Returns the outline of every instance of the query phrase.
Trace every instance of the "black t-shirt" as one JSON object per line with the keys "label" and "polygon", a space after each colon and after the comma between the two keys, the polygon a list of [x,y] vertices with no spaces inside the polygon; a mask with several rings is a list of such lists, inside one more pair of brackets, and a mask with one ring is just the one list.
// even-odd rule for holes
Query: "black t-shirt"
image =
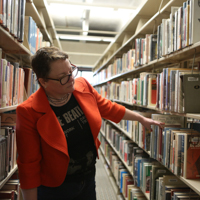
{"label": "black t-shirt", "polygon": [[80,179],[84,177],[93,176],[95,173],[96,153],[96,149],[90,127],[86,118],[82,110],[74,96],[72,95],[69,101],[64,105],[60,107],[51,106],[56,115],[59,122],[65,134],[67,142],[69,155],[70,156],[70,160],[67,172],[66,181],[71,180]]}

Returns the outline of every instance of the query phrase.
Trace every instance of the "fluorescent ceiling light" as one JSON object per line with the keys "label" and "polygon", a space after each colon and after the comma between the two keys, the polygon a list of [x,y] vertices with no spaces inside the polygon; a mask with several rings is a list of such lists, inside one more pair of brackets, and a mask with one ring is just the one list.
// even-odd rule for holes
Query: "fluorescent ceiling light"
{"label": "fluorescent ceiling light", "polygon": [[104,37],[88,36],[76,35],[66,35],[58,34],[60,39],[69,40],[76,40],[91,41],[97,41],[101,42],[99,41],[111,42],[115,39],[114,38]]}

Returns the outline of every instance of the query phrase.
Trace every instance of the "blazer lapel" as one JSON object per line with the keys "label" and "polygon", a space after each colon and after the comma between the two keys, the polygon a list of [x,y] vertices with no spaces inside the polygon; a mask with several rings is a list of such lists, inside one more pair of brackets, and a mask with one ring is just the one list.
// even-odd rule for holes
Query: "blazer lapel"
{"label": "blazer lapel", "polygon": [[60,125],[55,114],[51,108],[48,101],[47,97],[43,88],[41,88],[34,94],[33,99],[32,106],[34,110],[40,113],[42,113],[42,116],[38,119],[37,124],[37,128],[40,135],[47,144],[69,156],[68,151],[66,139],[63,131],[61,126]]}
{"label": "blazer lapel", "polygon": [[80,106],[84,113],[87,119],[89,124],[95,141],[97,137],[101,127],[101,116],[100,114],[97,106],[95,97],[89,92],[84,91],[83,87],[79,88],[75,88],[75,90],[73,93]]}

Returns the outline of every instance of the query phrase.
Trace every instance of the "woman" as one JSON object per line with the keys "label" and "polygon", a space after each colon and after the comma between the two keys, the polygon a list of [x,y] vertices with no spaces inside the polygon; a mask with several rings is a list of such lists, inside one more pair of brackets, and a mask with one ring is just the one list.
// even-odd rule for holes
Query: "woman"
{"label": "woman", "polygon": [[32,67],[37,76],[40,85],[40,89],[32,95],[27,100],[17,107],[17,130],[18,165],[20,182],[24,198],[24,200],[43,200],[47,199],[58,200],[71,199],[78,200],[83,199],[92,200],[96,200],[95,183],[95,163],[100,143],[97,137],[101,126],[101,118],[109,119],[117,123],[122,119],[129,120],[136,120],[143,124],[146,128],[151,129],[152,124],[161,126],[160,123],[144,117],[122,106],[112,102],[100,96],[88,82],[83,78],[74,79],[78,71],[76,66],[70,63],[67,54],[54,47],[45,47],[37,51],[32,60]]}

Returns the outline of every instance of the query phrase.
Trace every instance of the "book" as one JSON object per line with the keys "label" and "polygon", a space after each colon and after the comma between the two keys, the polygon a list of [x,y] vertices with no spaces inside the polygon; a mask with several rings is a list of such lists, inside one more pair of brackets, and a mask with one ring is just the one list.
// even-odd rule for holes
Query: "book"
{"label": "book", "polygon": [[177,39],[178,27],[178,11],[179,10],[175,11],[174,16],[174,44],[173,48],[174,46],[174,51],[177,51],[177,43],[178,37]]}
{"label": "book", "polygon": [[179,15],[176,17],[178,18],[177,21],[178,19],[177,27],[178,25],[177,30],[177,50],[180,50],[182,47],[182,30],[183,22],[182,24],[183,20],[183,7],[181,7],[183,6],[179,7],[177,15]]}
{"label": "book", "polygon": [[149,40],[150,46],[149,52],[150,56],[150,61],[152,61],[156,59],[157,59],[157,34],[151,34],[150,37],[150,42]]}
{"label": "book", "polygon": [[11,19],[11,0],[7,0],[6,11],[6,22],[5,26],[10,33]]}
{"label": "book", "polygon": [[197,0],[190,0],[190,9],[189,13],[190,11],[189,22],[189,45],[191,45],[197,42],[199,42],[200,38],[199,40],[199,33],[198,35],[199,30],[198,28],[200,24],[199,17],[200,19],[200,10],[199,1]]}
{"label": "book", "polygon": [[161,32],[162,36],[161,34],[162,40],[162,56],[166,55],[165,48],[165,38],[167,37],[166,32],[167,32],[165,24],[166,24],[167,19],[162,19],[162,34]]}
{"label": "book", "polygon": [[175,170],[175,153],[177,149],[175,137],[176,133],[184,133],[193,131],[189,129],[179,128],[181,129],[172,129],[170,130],[171,134],[170,134],[171,136],[170,145],[169,149],[170,147],[170,156],[169,167],[173,173]]}
{"label": "book", "polygon": [[171,152],[170,154],[171,144],[171,131],[174,130],[180,130],[180,128],[178,127],[164,127],[163,134],[164,134],[163,139],[164,144],[163,145],[163,162],[162,162],[164,166],[167,166],[165,167],[170,168],[170,160]]}
{"label": "book", "polygon": [[125,169],[121,169],[120,171],[119,169],[120,177],[119,175],[120,181],[119,179],[120,187],[120,191],[122,194],[123,184],[123,178],[124,178],[123,174],[128,175],[128,171]]}
{"label": "book", "polygon": [[3,59],[1,60],[3,60],[2,65],[2,105],[1,103],[2,107],[6,107],[7,103],[7,71],[8,67],[7,64],[7,60]]}
{"label": "book", "polygon": [[1,135],[0,136],[0,156],[1,160],[0,167],[1,167],[0,174],[0,181],[2,181],[6,176],[6,170],[7,172],[6,165],[6,149],[7,151],[6,144],[7,140],[6,137],[5,137]]}
{"label": "book", "polygon": [[1,3],[2,9],[2,23],[1,23],[5,28],[6,26],[6,22],[7,24],[6,20],[7,12],[7,1],[6,0],[2,0],[2,5]]}
{"label": "book", "polygon": [[0,0],[0,24],[3,24],[3,0]]}
{"label": "book", "polygon": [[174,91],[173,89],[175,86],[175,82],[173,81],[171,75],[172,77],[171,71],[174,70],[181,70],[183,69],[179,67],[179,64],[177,67],[167,68],[166,67],[165,72],[164,76],[165,74],[164,80],[165,78],[165,92],[164,90],[165,94],[165,110],[169,110],[170,108],[170,101],[172,105],[172,101],[174,100],[171,100],[172,96],[173,96],[172,92]]}
{"label": "book", "polygon": [[[200,111],[200,102],[198,101],[200,93],[200,75],[198,74],[194,74],[195,73],[191,74],[187,74],[183,75],[183,80],[182,78],[184,101],[184,112],[189,113],[199,113]],[[193,96],[192,97],[192,98],[189,97]]]}
{"label": "book", "polygon": [[174,35],[175,29],[174,31],[175,27],[175,12],[179,10],[177,9],[180,7],[176,7],[172,6],[171,8],[170,21],[170,42],[171,42],[170,46],[171,48],[170,53],[174,51]]}
{"label": "book", "polygon": [[[191,74],[191,69],[187,68],[185,70],[185,68],[181,70],[177,70],[175,76],[175,104],[174,111],[177,112],[183,112],[183,105],[184,105],[182,101],[183,101],[182,83],[181,76],[181,75],[185,73],[186,74],[190,72]],[[195,72],[193,73],[197,73],[199,72]],[[195,69],[194,71],[196,71]]]}
{"label": "book", "polygon": [[200,135],[190,134],[192,135],[187,134],[185,135],[184,136],[184,164],[183,177],[189,179],[199,179],[200,177]]}
{"label": "book", "polygon": [[161,52],[162,45],[161,44],[161,25],[158,25],[157,30],[157,57],[158,59],[162,57]]}
{"label": "book", "polygon": [[190,26],[189,21],[190,23],[190,0],[187,0],[186,2],[185,17],[186,18],[185,21],[186,19],[185,26],[186,26],[185,30],[184,34],[185,32],[185,46],[189,46],[189,35],[190,29],[189,31]]}

